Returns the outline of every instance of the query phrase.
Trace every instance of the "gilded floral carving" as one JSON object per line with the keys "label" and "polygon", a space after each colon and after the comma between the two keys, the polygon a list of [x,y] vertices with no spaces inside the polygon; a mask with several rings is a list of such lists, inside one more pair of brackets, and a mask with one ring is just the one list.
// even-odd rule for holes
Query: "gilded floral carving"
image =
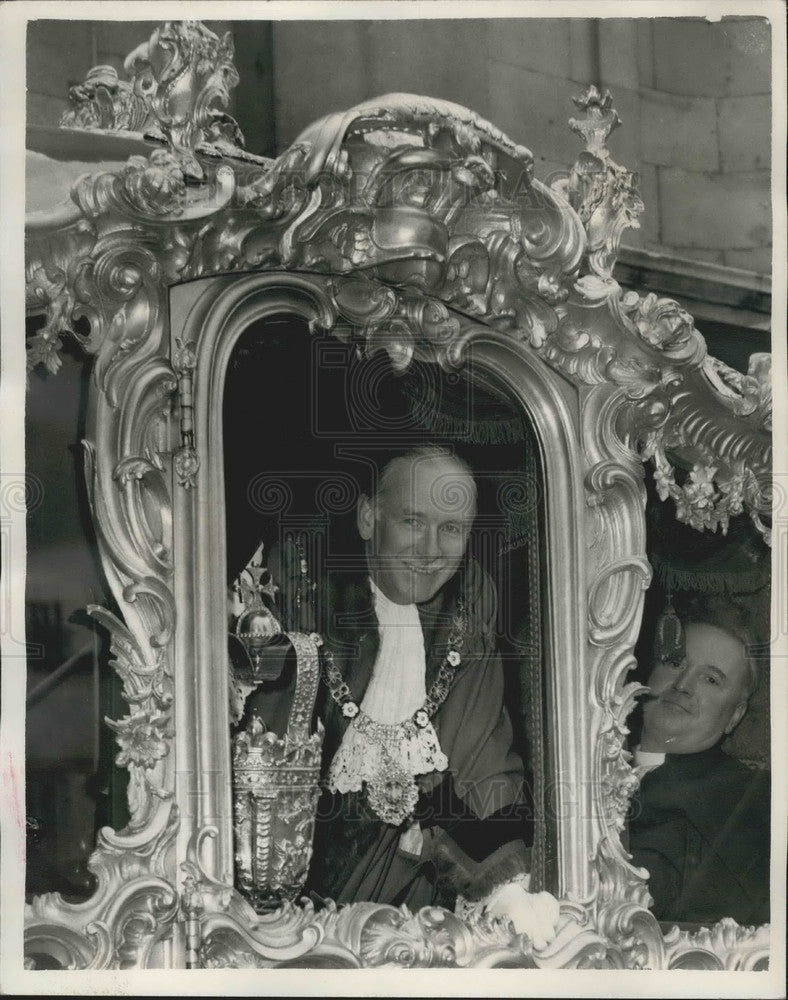
{"label": "gilded floral carving", "polygon": [[139,767],[150,769],[169,752],[168,739],[173,735],[168,717],[145,711],[118,721],[106,720],[108,725],[118,734],[117,742],[121,749],[115,760],[119,767]]}

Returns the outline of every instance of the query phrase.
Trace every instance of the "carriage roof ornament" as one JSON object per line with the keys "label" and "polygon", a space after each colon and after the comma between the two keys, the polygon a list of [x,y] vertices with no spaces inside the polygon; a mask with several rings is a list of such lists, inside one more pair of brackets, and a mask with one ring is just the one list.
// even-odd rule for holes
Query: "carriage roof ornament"
{"label": "carriage roof ornament", "polygon": [[611,278],[623,232],[628,228],[640,228],[638,218],[645,208],[638,190],[639,174],[615,163],[606,143],[610,134],[622,124],[609,90],[601,91],[593,84],[582,95],[573,98],[573,102],[584,117],[569,118],[569,128],[583,139],[585,146],[570,170],[569,176],[558,180],[553,186],[565,195],[582,220],[588,238],[586,256],[588,268],[601,278]]}
{"label": "carriage roof ornament", "polygon": [[227,113],[231,92],[239,84],[239,75],[233,62],[234,50],[233,35],[229,31],[220,37],[200,21],[165,21],[156,27],[148,40],[136,47],[124,60],[125,80],[111,64],[91,68],[83,82],[69,88],[69,106],[59,120],[61,128],[109,132],[132,132],[169,148],[177,157],[184,174],[195,183],[203,180],[206,174],[198,156],[213,158],[225,157],[262,164],[271,162],[245,151],[243,134],[234,118]]}

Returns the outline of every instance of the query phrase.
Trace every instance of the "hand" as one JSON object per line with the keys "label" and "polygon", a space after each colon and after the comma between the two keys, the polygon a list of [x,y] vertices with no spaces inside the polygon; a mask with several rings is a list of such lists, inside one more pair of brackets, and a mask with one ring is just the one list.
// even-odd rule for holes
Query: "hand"
{"label": "hand", "polygon": [[535,950],[542,950],[554,938],[559,917],[559,904],[557,899],[548,892],[529,893],[518,883],[513,882],[502,886],[494,892],[487,904],[486,909],[489,914],[496,917],[509,919],[517,933],[526,934],[531,940]]}

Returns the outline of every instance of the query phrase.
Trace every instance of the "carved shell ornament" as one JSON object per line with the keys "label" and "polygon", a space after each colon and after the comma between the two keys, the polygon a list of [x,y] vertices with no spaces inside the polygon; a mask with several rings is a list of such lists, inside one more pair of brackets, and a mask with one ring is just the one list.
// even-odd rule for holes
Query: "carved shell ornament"
{"label": "carved shell ornament", "polygon": [[[619,838],[634,780],[623,742],[638,686],[627,682],[648,568],[643,535],[641,463],[650,463],[660,496],[698,530],[726,530],[729,518],[745,512],[768,538],[771,501],[769,358],[755,357],[746,376],[709,357],[691,316],[674,301],[622,289],[612,275],[621,236],[643,209],[634,174],[613,162],[605,141],[618,120],[609,93],[588,89],[571,124],[585,144],[568,176],[549,187],[535,177],[532,153],[470,110],[449,102],[406,94],[388,95],[326,117],[306,129],[276,161],[249,154],[225,107],[237,81],[230,34],[221,39],[199,22],[166,22],[125,61],[126,77],[98,66],[71,93],[62,126],[99,144],[120,131],[137,149],[120,169],[81,176],[66,203],[28,218],[26,272],[27,300],[46,313],[43,327],[28,341],[28,364],[57,371],[65,337],[92,355],[91,424],[85,441],[85,470],[102,566],[121,614],[90,608],[112,637],[112,666],[120,678],[129,713],[109,724],[118,737],[118,765],[129,769],[129,826],[100,832],[90,863],[98,888],[86,903],[70,904],[55,894],[37,897],[26,908],[26,953],[54,955],[71,968],[330,966],[334,967],[759,968],[769,959],[768,931],[723,923],[699,934],[663,933],[647,908],[646,874],[633,868]],[[225,827],[215,818],[231,811],[207,760],[229,761],[230,749],[202,729],[219,723],[200,683],[217,672],[194,675],[212,606],[206,596],[196,620],[182,596],[209,571],[196,532],[178,549],[178,531],[206,517],[212,462],[199,389],[214,363],[201,342],[203,325],[173,344],[169,297],[182,285],[206,281],[227,300],[270,285],[287,292],[312,325],[356,345],[362,355],[384,350],[399,371],[416,359],[458,370],[479,334],[526,360],[555,398],[582,398],[574,426],[556,402],[555,427],[565,430],[584,503],[579,503],[588,607],[579,673],[561,683],[561,698],[578,694],[588,718],[587,746],[569,764],[592,796],[583,849],[562,842],[569,874],[557,937],[541,951],[500,921],[363,903],[320,910],[300,902],[260,918],[233,885]],[[293,836],[267,858],[285,885],[303,869],[306,847]],[[237,755],[263,754],[251,735],[234,747]],[[572,877],[588,889],[572,893]]]}

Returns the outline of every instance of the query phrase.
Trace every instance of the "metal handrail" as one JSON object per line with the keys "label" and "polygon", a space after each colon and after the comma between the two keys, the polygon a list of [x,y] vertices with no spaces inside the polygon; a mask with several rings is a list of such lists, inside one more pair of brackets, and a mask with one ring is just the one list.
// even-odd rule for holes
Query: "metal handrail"
{"label": "metal handrail", "polygon": [[91,642],[72,655],[28,693],[26,697],[26,707],[39,700],[53,687],[60,683],[63,678],[67,675],[84,655],[93,651],[93,643]]}

